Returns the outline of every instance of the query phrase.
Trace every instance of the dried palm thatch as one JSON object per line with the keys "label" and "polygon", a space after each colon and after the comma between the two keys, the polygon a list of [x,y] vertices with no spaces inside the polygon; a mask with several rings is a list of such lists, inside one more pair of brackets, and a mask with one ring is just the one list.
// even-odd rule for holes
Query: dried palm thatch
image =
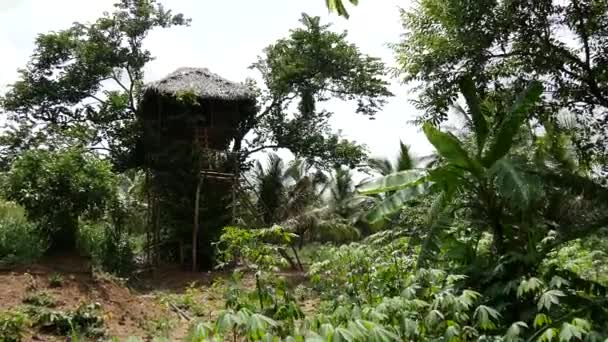
{"label": "dried palm thatch", "polygon": [[190,93],[203,100],[240,101],[249,101],[254,100],[255,96],[251,90],[245,85],[227,80],[205,68],[196,68],[184,67],[176,70],[161,80],[148,84],[145,89],[145,92],[152,91],[162,95],[174,96],[185,92]]}

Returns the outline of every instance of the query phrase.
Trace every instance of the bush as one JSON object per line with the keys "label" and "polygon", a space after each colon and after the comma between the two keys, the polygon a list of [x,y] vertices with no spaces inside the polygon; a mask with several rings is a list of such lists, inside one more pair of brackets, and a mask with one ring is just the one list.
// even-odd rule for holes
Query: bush
{"label": "bush", "polygon": [[33,261],[42,255],[47,250],[47,244],[40,234],[36,226],[23,220],[16,220],[12,219],[4,219],[0,220],[0,262],[9,263],[25,263]]}
{"label": "bush", "polygon": [[93,264],[105,271],[118,276],[128,276],[134,268],[134,252],[133,254],[134,245],[130,240],[128,234],[121,232],[106,223],[85,223],[82,226],[79,236],[79,246],[86,254],[90,256]]}
{"label": "bush", "polygon": [[73,334],[83,334],[90,337],[101,337],[105,335],[101,307],[99,303],[93,303],[89,304],[83,304],[74,311],[62,311],[54,310],[42,307],[29,307],[27,311],[29,316],[34,323],[34,325],[42,330],[62,335]]}
{"label": "bush", "polygon": [[52,308],[56,306],[56,299],[49,294],[45,292],[37,292],[28,294],[23,300],[23,303],[26,304],[35,306]]}
{"label": "bush", "polygon": [[24,207],[29,219],[33,220],[37,225],[49,237],[49,249],[57,251],[64,251],[75,250],[79,219],[83,217],[99,218],[103,215],[108,204],[114,200],[116,178],[112,172],[110,163],[92,154],[77,148],[60,151],[31,150],[24,153],[12,164],[11,169],[7,175],[5,192],[8,198],[18,203]]}
{"label": "bush", "polygon": [[49,285],[51,288],[55,288],[62,287],[64,282],[64,280],[63,276],[57,273],[54,273],[50,275],[49,280]]}
{"label": "bush", "polygon": [[27,315],[19,311],[6,311],[4,312],[0,312],[0,341],[5,342],[16,342],[20,341],[27,328],[29,327],[30,323]]}

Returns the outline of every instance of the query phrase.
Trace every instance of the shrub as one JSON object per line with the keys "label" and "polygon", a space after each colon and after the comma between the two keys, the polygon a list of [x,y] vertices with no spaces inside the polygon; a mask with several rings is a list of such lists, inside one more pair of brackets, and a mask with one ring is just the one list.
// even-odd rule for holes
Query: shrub
{"label": "shrub", "polygon": [[54,273],[49,276],[49,286],[53,288],[55,288],[63,286],[64,279],[62,275],[55,273]]}
{"label": "shrub", "polygon": [[35,306],[46,307],[51,308],[56,306],[56,301],[54,297],[45,292],[37,292],[28,294],[23,300],[23,303]]}
{"label": "shrub", "polygon": [[74,311],[69,311],[65,312],[41,307],[29,307],[28,313],[34,323],[34,325],[43,330],[62,335],[73,334],[83,334],[90,337],[101,337],[105,335],[100,303],[91,303],[89,304],[83,304]]}
{"label": "shrub", "polygon": [[128,276],[134,268],[134,247],[128,235],[113,227],[107,223],[104,222],[100,223],[84,223],[79,235],[79,245],[82,250],[91,257],[93,265],[99,267],[104,271],[119,276]]}
{"label": "shrub", "polygon": [[8,198],[18,203],[24,207],[28,217],[35,222],[49,238],[50,249],[63,251],[75,248],[79,217],[100,217],[104,212],[109,202],[113,201],[115,188],[115,178],[111,170],[111,165],[98,157],[79,148],[73,148],[61,151],[30,150],[21,155],[13,164],[7,176],[6,194]]}
{"label": "shrub", "polygon": [[47,247],[46,241],[41,236],[36,226],[23,220],[17,220],[13,218],[7,219],[0,219],[0,262],[11,263],[25,263],[30,262],[38,258],[46,251]]}
{"label": "shrub", "polygon": [[0,312],[0,341],[5,342],[16,342],[21,341],[21,339],[26,330],[29,326],[30,322],[26,314],[22,312],[18,311],[6,311],[4,312]]}

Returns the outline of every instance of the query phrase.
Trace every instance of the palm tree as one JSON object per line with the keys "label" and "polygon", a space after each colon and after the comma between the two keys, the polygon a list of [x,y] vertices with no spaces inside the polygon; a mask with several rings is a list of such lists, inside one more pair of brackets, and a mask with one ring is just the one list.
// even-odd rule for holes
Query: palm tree
{"label": "palm tree", "polygon": [[401,141],[400,140],[400,145],[399,154],[394,162],[392,162],[387,158],[371,158],[368,162],[369,166],[375,171],[379,173],[380,175],[385,176],[396,172],[408,170],[415,168],[417,163],[415,159],[411,154],[410,147]]}
{"label": "palm tree", "polygon": [[268,157],[267,163],[264,167],[261,162],[257,160],[253,173],[257,196],[256,206],[261,215],[263,224],[267,225],[271,225],[278,222],[282,216],[283,205],[287,199],[287,195],[285,167],[283,160],[278,155],[271,153]]}
{"label": "palm tree", "polygon": [[301,160],[294,160],[286,167],[282,159],[275,154],[270,154],[265,167],[258,160],[254,170],[254,179],[257,209],[262,213],[262,224],[267,226],[283,222],[291,217],[297,216],[313,207],[320,205],[321,197],[327,186],[327,176],[321,171],[313,171],[310,165]]}

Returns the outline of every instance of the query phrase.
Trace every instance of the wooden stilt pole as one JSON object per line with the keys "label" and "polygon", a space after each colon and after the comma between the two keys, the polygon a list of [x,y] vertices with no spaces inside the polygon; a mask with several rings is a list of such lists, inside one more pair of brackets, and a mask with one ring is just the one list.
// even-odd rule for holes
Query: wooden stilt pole
{"label": "wooden stilt pole", "polygon": [[195,196],[194,217],[194,223],[192,237],[192,271],[195,272],[197,271],[198,237],[199,229],[200,198],[200,194],[202,183],[202,177],[199,173],[197,184]]}

